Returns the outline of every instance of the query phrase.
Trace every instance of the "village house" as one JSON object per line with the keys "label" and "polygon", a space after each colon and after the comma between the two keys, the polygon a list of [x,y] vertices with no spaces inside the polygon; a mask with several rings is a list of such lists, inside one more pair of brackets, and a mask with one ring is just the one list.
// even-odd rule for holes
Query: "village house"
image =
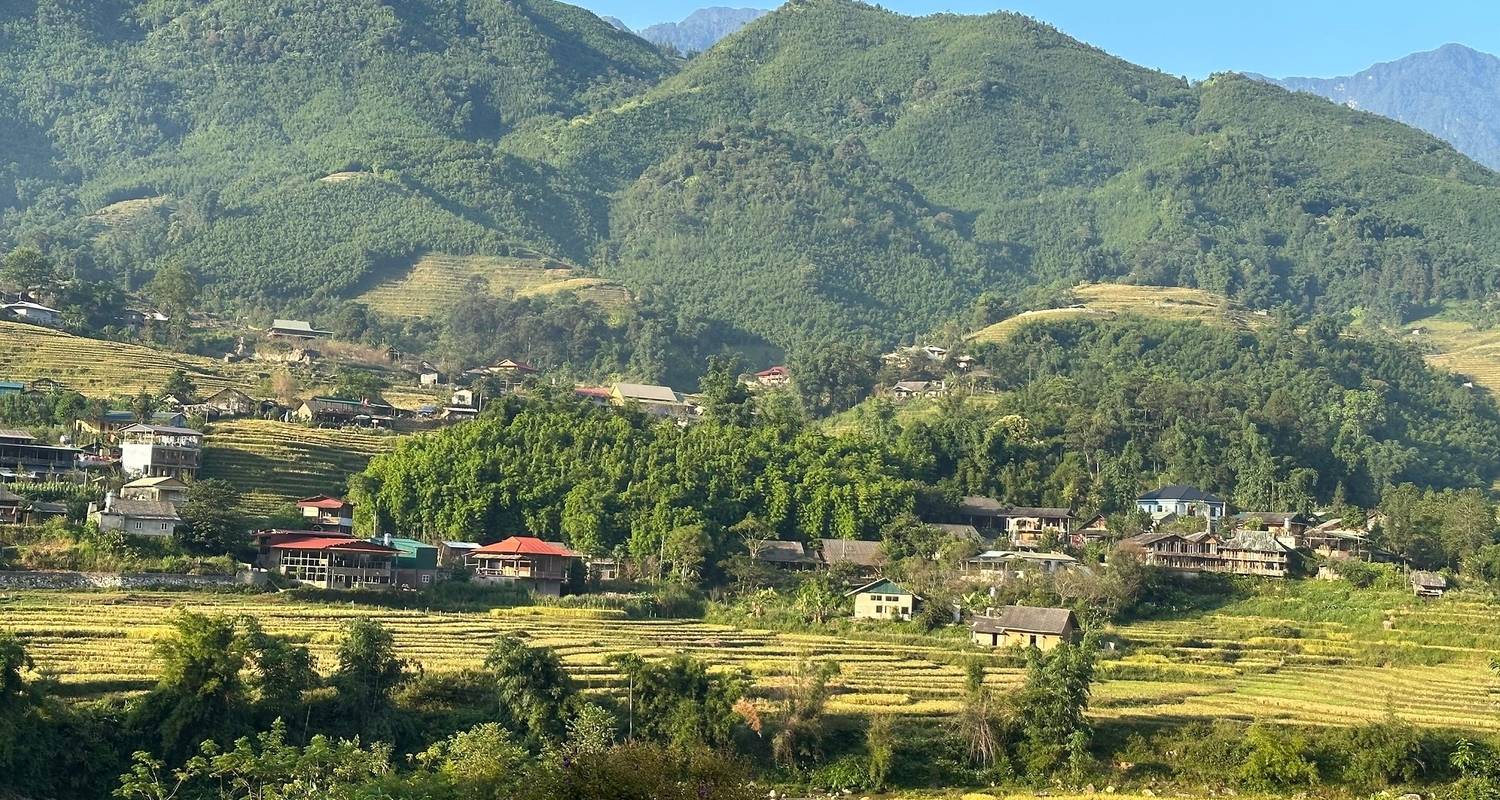
{"label": "village house", "polygon": [[67,388],[63,383],[48,377],[41,377],[31,381],[26,386],[26,392],[40,394],[45,394],[56,391],[61,391]]}
{"label": "village house", "polygon": [[185,480],[195,478],[201,463],[202,433],[188,428],[135,424],[120,430],[121,467],[125,475],[133,477],[151,477],[170,476]]}
{"label": "village house", "polygon": [[395,585],[395,564],[399,551],[393,547],[337,534],[300,531],[270,531],[257,534],[260,545],[259,567],[299,584],[328,589],[389,589]]}
{"label": "village house", "polygon": [[1292,549],[1300,549],[1306,547],[1306,534],[1313,524],[1313,520],[1297,512],[1260,512],[1248,511],[1236,513],[1232,519],[1235,528],[1242,530],[1263,530],[1271,533],[1285,546]]}
{"label": "village house", "polygon": [[394,537],[387,535],[378,539],[370,539],[371,542],[393,548],[397,551],[394,563],[393,585],[402,589],[420,589],[429,587],[437,581],[439,553],[438,547],[414,539]]}
{"label": "village house", "polygon": [[1077,566],[1077,559],[1063,553],[1017,550],[1013,551],[989,550],[967,560],[964,578],[989,582],[1000,582],[1022,578],[1035,574],[1052,574]]}
{"label": "village house", "polygon": [[0,381],[0,397],[4,397],[21,394],[26,391],[26,383],[19,381],[7,381]]}
{"label": "village house", "polygon": [[1447,579],[1439,573],[1428,571],[1412,571],[1409,576],[1410,583],[1413,589],[1414,596],[1424,598],[1441,598],[1446,592],[1448,588]]}
{"label": "village house", "polygon": [[121,532],[128,535],[152,537],[170,537],[182,522],[173,503],[162,501],[126,499],[118,498],[112,493],[107,493],[102,506],[91,503],[88,510],[88,519],[96,525],[101,532]]}
{"label": "village house", "polygon": [[826,568],[831,568],[847,565],[857,577],[872,580],[880,574],[885,560],[881,552],[879,542],[871,541],[836,539],[820,539],[818,554]]}
{"label": "village house", "polygon": [[1015,546],[1023,548],[1035,548],[1043,546],[1047,538],[1052,537],[1062,539],[1068,531],[1074,518],[1070,509],[1038,507],[1007,507],[1001,520],[1003,528]]}
{"label": "village house", "polygon": [[991,608],[986,615],[974,619],[971,626],[971,641],[976,645],[993,648],[1028,647],[1048,652],[1060,645],[1076,641],[1079,629],[1074,613],[1070,609],[1020,606],[1006,606],[996,613]]}
{"label": "village house", "polygon": [[334,532],[352,536],[354,532],[354,505],[346,500],[326,495],[319,495],[300,499],[296,503],[306,531]]}
{"label": "village house", "polygon": [[1068,536],[1069,545],[1080,550],[1089,545],[1098,542],[1108,541],[1112,536],[1105,517],[1101,514],[1086,521],[1074,529]]}
{"label": "village house", "polygon": [[786,541],[773,540],[760,543],[751,554],[754,560],[779,569],[798,571],[818,568],[822,565],[819,559],[807,553],[803,543],[795,541]]}
{"label": "village house", "polygon": [[62,478],[78,470],[78,457],[81,453],[80,449],[42,444],[33,436],[23,431],[9,430],[0,430],[0,479],[49,480]]}
{"label": "village house", "polygon": [[899,381],[894,384],[890,392],[892,398],[899,402],[903,402],[918,398],[932,398],[939,397],[946,393],[945,383],[939,379],[934,381]]}
{"label": "village house", "polygon": [[594,584],[619,580],[623,574],[623,565],[620,559],[609,556],[593,556],[587,558],[585,562],[585,571],[587,579]]}
{"label": "village house", "polygon": [[606,387],[575,386],[573,392],[575,397],[590,404],[602,407],[606,407],[612,404],[613,400],[612,391]]}
{"label": "village house", "polygon": [[383,401],[366,399],[358,401],[327,397],[315,397],[301,403],[294,415],[297,420],[318,426],[329,427],[340,427],[348,425],[363,427],[388,427],[395,415],[395,408]]}
{"label": "village house", "polygon": [[313,328],[307,321],[299,320],[276,319],[266,333],[269,338],[283,338],[303,340],[309,340],[327,338],[332,336],[332,332]]}
{"label": "village house", "polygon": [[176,505],[186,501],[189,486],[176,477],[167,476],[136,478],[126,484],[121,488],[120,497],[127,500],[138,500],[167,503]]}
{"label": "village house", "polygon": [[938,523],[924,522],[923,524],[940,532],[949,539],[967,542],[984,543],[984,538],[975,526],[963,523]]}
{"label": "village house", "polygon": [[43,524],[53,519],[66,518],[69,512],[68,506],[64,503],[43,501],[32,501],[24,512],[25,523],[34,525]]}
{"label": "village house", "polygon": [[4,304],[0,309],[5,315],[18,321],[42,326],[53,327],[58,326],[62,320],[62,312],[56,309],[30,301],[21,301]]}
{"label": "village house", "polygon": [[468,555],[467,561],[479,582],[504,583],[517,583],[525,586],[538,595],[554,597],[560,596],[562,586],[569,578],[572,566],[581,561],[582,556],[559,543],[545,541],[532,537],[512,536],[500,542],[478,548]]}
{"label": "village house", "polygon": [[853,598],[853,619],[869,619],[910,621],[917,604],[922,599],[913,593],[886,579],[879,579],[844,593],[846,598]]}
{"label": "village house", "polygon": [[96,417],[75,419],[74,424],[75,437],[92,441],[97,441],[113,444],[117,443],[120,431],[136,423],[136,417],[132,412],[123,410],[108,410]]}
{"label": "village house", "polygon": [[611,390],[611,400],[614,405],[623,407],[636,406],[650,415],[686,420],[694,415],[694,411],[681,394],[667,386],[624,383],[614,384]]}
{"label": "village house", "polygon": [[1210,570],[1217,561],[1217,538],[1206,537],[1190,540],[1187,535],[1167,532],[1148,532],[1126,539],[1123,545],[1128,549],[1137,551],[1148,565],[1181,572],[1198,572]]}
{"label": "village house", "polygon": [[772,388],[785,386],[789,384],[791,380],[789,369],[784,366],[779,365],[754,373],[754,383],[759,386]]}
{"label": "village house", "polygon": [[1268,531],[1241,531],[1218,545],[1218,556],[1221,563],[1214,571],[1223,571],[1238,575],[1285,578],[1289,573],[1291,568],[1291,549],[1281,543],[1275,534]]}
{"label": "village house", "polygon": [[467,555],[478,549],[481,545],[475,542],[455,541],[445,540],[438,543],[438,563],[443,568],[453,570],[466,568]]}
{"label": "village house", "polygon": [[229,418],[252,416],[258,411],[259,405],[252,397],[237,389],[227,388],[206,397],[200,405],[206,406],[215,416]]}
{"label": "village house", "polygon": [[24,498],[0,485],[0,525],[9,525],[21,523],[26,507],[26,502]]}
{"label": "village house", "polygon": [[1005,531],[1005,511],[1007,506],[996,499],[980,496],[965,496],[959,501],[958,514],[964,524],[970,525],[978,531],[992,535]]}
{"label": "village house", "polygon": [[1136,502],[1138,509],[1158,519],[1171,515],[1181,518],[1188,517],[1203,517],[1212,524],[1223,519],[1227,512],[1227,503],[1223,499],[1190,486],[1182,485],[1171,485],[1139,495]]}

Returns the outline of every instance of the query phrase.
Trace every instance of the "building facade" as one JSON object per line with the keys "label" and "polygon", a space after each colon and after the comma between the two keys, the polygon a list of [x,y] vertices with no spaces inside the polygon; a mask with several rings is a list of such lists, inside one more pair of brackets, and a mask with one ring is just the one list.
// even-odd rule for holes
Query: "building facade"
{"label": "building facade", "polygon": [[201,463],[202,432],[187,428],[135,424],[120,430],[121,469],[129,477],[174,477],[184,480],[195,479]]}
{"label": "building facade", "polygon": [[582,556],[559,543],[545,541],[532,537],[513,536],[497,543],[481,547],[469,553],[466,560],[478,582],[521,584],[537,594],[555,597],[560,595],[563,584],[568,581],[573,564],[581,562]]}

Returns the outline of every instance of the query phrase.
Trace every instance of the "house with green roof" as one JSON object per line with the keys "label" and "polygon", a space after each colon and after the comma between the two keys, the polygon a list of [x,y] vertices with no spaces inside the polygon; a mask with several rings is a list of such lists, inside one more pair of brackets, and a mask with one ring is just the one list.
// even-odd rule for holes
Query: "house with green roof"
{"label": "house with green roof", "polygon": [[429,587],[437,581],[439,548],[435,546],[415,539],[393,537],[386,535],[370,541],[396,549],[394,585],[398,588],[417,589]]}
{"label": "house with green roof", "polygon": [[916,607],[921,598],[887,579],[879,579],[849,591],[844,596],[854,598],[854,619],[910,620]]}

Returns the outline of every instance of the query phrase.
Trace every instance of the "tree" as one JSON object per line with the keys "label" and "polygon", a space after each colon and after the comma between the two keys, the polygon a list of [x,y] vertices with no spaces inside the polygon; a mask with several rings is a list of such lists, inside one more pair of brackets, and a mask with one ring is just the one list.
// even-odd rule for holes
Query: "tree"
{"label": "tree", "polygon": [[147,289],[148,294],[158,303],[174,325],[185,326],[189,315],[198,298],[199,286],[199,279],[192,269],[180,261],[173,261],[157,271]]}
{"label": "tree", "polygon": [[55,268],[52,262],[35,247],[22,247],[11,252],[5,260],[0,275],[6,285],[20,291],[24,291],[48,285],[54,277]]}
{"label": "tree", "polygon": [[237,740],[232,748],[223,752],[212,742],[204,742],[199,755],[187,761],[183,767],[168,772],[165,763],[146,752],[134,753],[132,769],[123,776],[114,796],[123,800],[169,800],[179,797],[209,797],[221,800],[354,800],[355,790],[390,772],[391,746],[377,743],[365,750],[353,741],[332,741],[321,735],[314,736],[304,749],[286,743],[286,725],[278,718],[269,731]]}
{"label": "tree", "polygon": [[148,392],[143,390],[131,399],[130,410],[138,421],[149,424],[158,406],[157,400]]}
{"label": "tree", "polygon": [[11,712],[27,703],[30,695],[24,672],[35,666],[19,638],[11,634],[0,635],[0,719],[4,719]]}
{"label": "tree", "polygon": [[532,756],[525,748],[516,743],[508,731],[498,723],[486,723],[455,734],[435,744],[416,756],[417,762],[427,769],[434,770],[458,790],[458,796],[477,799],[508,800],[519,796],[532,779]]}
{"label": "tree", "polygon": [[1311,759],[1304,737],[1300,733],[1285,732],[1264,724],[1257,723],[1251,726],[1247,734],[1249,753],[1240,771],[1241,779],[1250,787],[1269,792],[1280,792],[1315,784],[1319,777],[1316,765]]}
{"label": "tree", "polygon": [[1094,669],[1094,653],[1097,643],[1092,634],[1079,643],[1059,645],[1045,655],[1035,648],[1028,651],[1027,681],[1013,699],[1022,740],[1022,755],[1029,772],[1035,775],[1045,775],[1070,762],[1076,769],[1078,760],[1086,753],[1086,744],[1093,731],[1086,715]]}
{"label": "tree", "polygon": [[975,662],[969,665],[967,670],[964,701],[953,722],[954,731],[958,739],[964,744],[969,762],[972,766],[986,770],[994,768],[1004,759],[1009,725],[1006,715],[1006,708],[984,684],[985,671],[983,664]]}
{"label": "tree", "polygon": [[382,391],[389,385],[384,379],[372,372],[365,370],[346,368],[340,368],[336,375],[336,383],[332,393],[333,397],[354,401],[379,400]]}
{"label": "tree", "polygon": [[777,763],[787,767],[795,767],[799,761],[818,758],[821,754],[823,732],[822,723],[823,712],[830,693],[829,681],[841,671],[837,662],[829,661],[817,662],[805,659],[800,662],[792,684],[787,690],[777,732],[772,736],[772,753]]}
{"label": "tree", "polygon": [[617,721],[613,714],[601,706],[591,703],[585,703],[568,723],[567,738],[565,752],[574,758],[594,755],[606,752],[614,745],[617,732]]}
{"label": "tree", "polygon": [[821,625],[844,608],[844,597],[832,587],[828,578],[823,575],[814,575],[804,578],[797,590],[794,601],[797,608],[804,618],[815,624]]}
{"label": "tree", "polygon": [[675,527],[668,531],[663,543],[662,555],[664,560],[672,565],[672,575],[680,583],[687,586],[696,585],[701,575],[711,544],[704,526],[700,524],[690,524]]}
{"label": "tree", "polygon": [[162,742],[164,756],[184,756],[205,739],[225,745],[244,732],[281,714],[317,681],[310,654],[282,638],[265,633],[253,617],[210,616],[183,611],[172,620],[172,634],[156,643],[155,651],[162,670],[157,685],[133,711],[131,720],[133,728]]}
{"label": "tree", "polygon": [[337,665],[328,682],[338,691],[335,706],[337,718],[348,721],[349,729],[366,740],[390,739],[391,727],[392,693],[412,678],[407,662],[396,655],[393,636],[379,622],[362,617],[348,624],[336,652]]}
{"label": "tree", "polygon": [[745,426],[750,424],[752,417],[751,397],[747,387],[739,380],[744,364],[738,356],[730,357],[715,355],[708,359],[707,369],[700,382],[700,392],[703,398],[703,407],[706,419],[730,425]]}
{"label": "tree", "polygon": [[218,554],[232,553],[245,544],[245,525],[238,511],[240,494],[233,485],[221,479],[202,479],[189,486],[186,499],[179,509],[183,522],[176,534],[179,544],[194,552]]}
{"label": "tree", "polygon": [[867,779],[870,787],[877,791],[884,789],[893,767],[897,743],[894,718],[888,714],[877,714],[870,717],[866,729],[865,746],[868,759]]}
{"label": "tree", "polygon": [[808,413],[814,416],[824,416],[851,408],[872,391],[879,360],[865,349],[841,342],[834,342],[794,351],[788,365],[795,389]]}
{"label": "tree", "polygon": [[627,680],[627,733],[670,745],[687,752],[699,746],[718,747],[730,744],[732,732],[741,719],[733,707],[742,694],[743,680],[735,676],[710,673],[702,662],[685,655],[678,655],[658,663],[648,663],[633,653],[610,658]]}
{"label": "tree", "polygon": [[499,638],[485,660],[485,667],[494,683],[499,714],[515,731],[537,745],[562,741],[566,732],[567,708],[577,691],[555,652],[550,649],[529,647],[519,637],[509,635]]}
{"label": "tree", "polygon": [[176,369],[169,376],[163,387],[162,396],[174,396],[184,403],[192,403],[196,401],[197,395],[197,387],[188,377],[185,371],[181,369]]}

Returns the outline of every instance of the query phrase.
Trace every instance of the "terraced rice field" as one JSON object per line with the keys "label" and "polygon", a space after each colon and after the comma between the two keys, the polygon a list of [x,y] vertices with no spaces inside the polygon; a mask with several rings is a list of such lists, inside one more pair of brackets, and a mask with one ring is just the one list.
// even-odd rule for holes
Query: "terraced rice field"
{"label": "terraced rice field", "polygon": [[[611,654],[631,652],[652,658],[683,652],[752,676],[754,695],[770,706],[801,658],[837,660],[842,668],[830,706],[836,713],[930,716],[952,713],[961,701],[965,662],[974,658],[989,662],[987,682],[1001,688],[1017,685],[1023,674],[958,640],[910,638],[894,641],[744,629],[688,620],[630,620],[593,612],[545,608],[500,610],[491,614],[396,611],[341,605],[305,605],[266,596],[160,593],[27,593],[0,597],[0,630],[14,630],[26,638],[40,668],[55,671],[66,690],[80,697],[145,689],[154,677],[150,642],[162,633],[175,605],[206,612],[253,614],[268,629],[306,643],[326,666],[342,625],[357,617],[376,618],[392,630],[402,654],[432,673],[477,667],[496,636],[525,631],[533,644],[555,648],[576,678],[591,692],[618,691],[621,678],[606,661]],[[1420,725],[1500,731],[1500,709],[1486,663],[1500,647],[1500,630],[1474,621],[1494,618],[1497,606],[1452,598],[1420,608],[1408,606],[1396,592],[1387,630],[1380,624],[1324,622],[1235,613],[1130,625],[1112,631],[1124,654],[1102,660],[1091,713],[1098,719],[1145,724],[1224,718],[1273,720],[1312,725],[1341,725],[1381,719],[1392,713]]]}
{"label": "terraced rice field", "polygon": [[1253,326],[1256,316],[1235,310],[1225,311],[1225,302],[1222,296],[1204,290],[1175,287],[1142,286],[1119,284],[1092,284],[1077,287],[1072,291],[1078,304],[1074,307],[1042,310],[1023,313],[985,328],[970,335],[968,340],[980,342],[1003,341],[1024,326],[1040,321],[1054,321],[1071,318],[1097,316],[1107,317],[1127,313],[1172,319],[1227,323],[1239,326]]}
{"label": "terraced rice field", "polygon": [[408,271],[376,285],[355,298],[380,314],[399,317],[422,317],[441,313],[469,295],[471,283],[478,282],[490,296],[499,297],[508,292],[520,295],[553,293],[568,291],[612,309],[630,302],[629,291],[599,278],[582,277],[576,268],[549,259],[428,254],[419,259]]}
{"label": "terraced rice field", "polygon": [[145,390],[157,393],[174,370],[183,369],[202,392],[209,393],[229,386],[253,393],[267,373],[251,364],[226,364],[206,358],[170,353],[139,345],[86,338],[42,327],[12,322],[0,322],[0,379],[28,381],[46,376],[86,395],[102,397],[129,395]]}
{"label": "terraced rice field", "polygon": [[243,493],[242,512],[255,517],[265,517],[297,499],[321,493],[343,493],[348,476],[363,470],[372,456],[391,450],[398,437],[393,434],[314,428],[298,424],[261,420],[238,420],[213,424],[207,433],[200,477],[226,479]]}
{"label": "terraced rice field", "polygon": [[1417,345],[1427,351],[1426,360],[1431,364],[1461,375],[1492,394],[1500,392],[1500,327],[1481,331],[1469,323],[1440,315],[1409,323],[1406,327],[1408,331],[1421,329],[1421,335],[1403,334],[1403,340]]}
{"label": "terraced rice field", "polygon": [[159,209],[173,205],[171,198],[164,196],[148,197],[124,200],[103,207],[88,215],[87,219],[98,226],[101,233],[111,233],[131,228]]}

